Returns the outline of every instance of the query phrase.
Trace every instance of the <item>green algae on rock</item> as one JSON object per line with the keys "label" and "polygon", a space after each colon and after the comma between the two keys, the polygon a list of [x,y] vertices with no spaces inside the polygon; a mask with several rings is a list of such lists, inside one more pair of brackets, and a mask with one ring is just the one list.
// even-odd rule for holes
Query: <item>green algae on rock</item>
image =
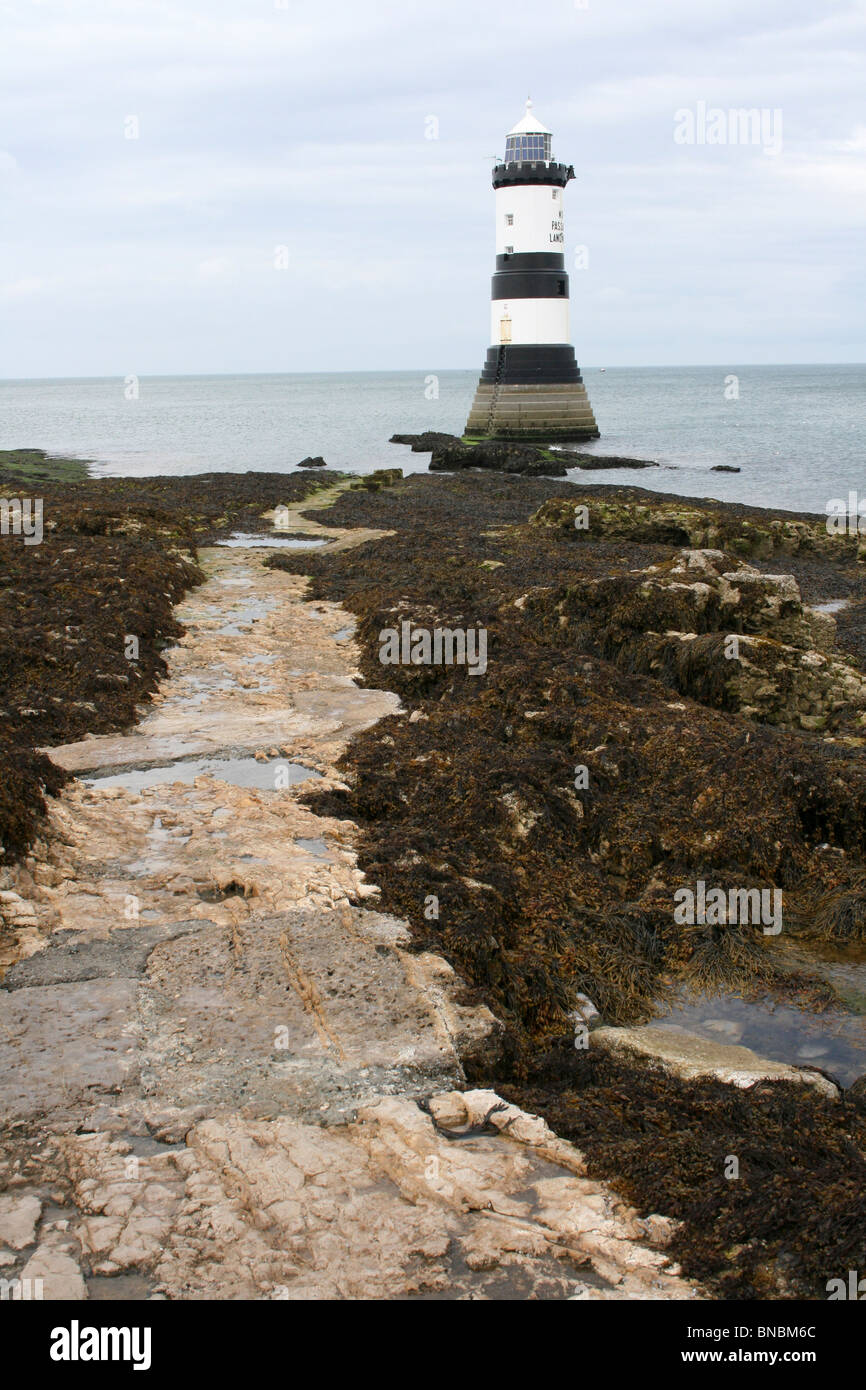
{"label": "green algae on rock", "polygon": [[35,447],[10,450],[0,450],[0,492],[4,489],[38,486],[44,483],[69,483],[82,481],[88,477],[88,461],[49,455],[43,450]]}

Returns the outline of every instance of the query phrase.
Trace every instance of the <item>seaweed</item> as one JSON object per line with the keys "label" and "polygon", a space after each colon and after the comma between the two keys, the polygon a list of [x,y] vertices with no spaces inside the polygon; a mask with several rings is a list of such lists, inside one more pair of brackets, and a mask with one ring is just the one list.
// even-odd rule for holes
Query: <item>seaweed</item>
{"label": "seaweed", "polygon": [[[40,493],[43,506],[42,543],[26,545],[21,535],[0,535],[0,750],[5,774],[0,785],[0,860],[20,857],[38,834],[48,795],[56,794],[67,778],[40,749],[133,724],[166,670],[163,651],[183,633],[172,608],[202,577],[195,562],[197,548],[237,528],[259,529],[265,508],[309,497],[325,481],[308,475],[216,474],[183,478],[84,479],[75,461],[50,461],[37,449],[0,454],[0,493],[20,497],[23,484]],[[136,637],[136,657],[128,656],[127,635]]]}
{"label": "seaweed", "polygon": [[[753,926],[687,927],[673,922],[673,892],[702,879],[725,888],[782,887],[786,932],[805,935],[858,931],[866,804],[866,763],[860,744],[776,727],[690,696],[676,697],[664,679],[619,660],[629,625],[604,632],[609,605],[594,610],[588,595],[635,593],[634,570],[675,568],[682,534],[623,528],[621,535],[589,534],[576,543],[529,519],[548,498],[561,498],[568,485],[540,479],[478,475],[414,476],[380,493],[343,495],[332,512],[335,523],[387,528],[395,535],[339,554],[276,555],[273,565],[312,576],[312,596],[339,600],[357,615],[363,679],[397,691],[407,708],[355,738],[342,764],[348,789],[309,795],[310,805],[361,825],[360,865],[381,890],[381,906],[409,920],[416,947],[445,954],[465,981],[469,997],[487,1001],[503,1025],[495,1040],[464,1060],[468,1077],[534,1110],[586,1152],[590,1172],[608,1180],[645,1214],[658,1210],[683,1222],[673,1246],[686,1271],[726,1298],[822,1296],[827,1278],[865,1265],[863,1124],[850,1106],[822,1100],[803,1086],[775,1083],[746,1093],[720,1083],[685,1083],[648,1064],[575,1049],[574,1014],[579,993],[590,996],[608,1023],[645,1022],[673,989],[726,989],[802,1000],[818,1010],[841,1006],[822,979],[782,968],[775,944]],[[378,633],[405,618],[417,624],[484,625],[488,631],[488,670],[482,679],[448,666],[381,666]],[[813,520],[794,517],[781,542],[793,545],[816,598],[862,582],[851,549],[811,546]],[[743,530],[764,550],[779,533],[776,514],[703,503],[699,508],[706,535]],[[593,492],[629,507],[649,494],[606,487]],[[568,595],[581,594],[586,624],[572,623]],[[741,1180],[725,1180],[724,1159],[739,1155]],[[845,908],[816,915],[813,904],[840,897]]]}

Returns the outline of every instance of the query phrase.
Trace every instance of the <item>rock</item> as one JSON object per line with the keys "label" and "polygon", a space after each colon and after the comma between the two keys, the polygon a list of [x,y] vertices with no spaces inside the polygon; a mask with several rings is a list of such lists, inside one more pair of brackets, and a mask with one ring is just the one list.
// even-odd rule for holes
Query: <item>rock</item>
{"label": "rock", "polygon": [[[589,493],[568,498],[550,498],[530,517],[531,524],[562,531],[571,541],[583,542],[601,539],[664,544],[698,549],[715,548],[733,556],[766,559],[779,554],[793,555],[815,551],[830,557],[856,559],[860,549],[858,538],[829,534],[823,520],[771,515],[744,515],[741,509],[716,505],[697,506],[683,500],[650,502],[626,501]],[[587,506],[589,525],[583,529],[575,526],[575,507],[581,504]]]}
{"label": "rock", "polygon": [[793,575],[765,573],[716,549],[683,549],[670,561],[602,578],[579,579],[563,588],[541,589],[524,597],[521,610],[536,631],[543,628],[555,642],[598,655],[631,672],[653,675],[681,693],[716,708],[738,710],[752,718],[784,728],[814,730],[833,729],[855,717],[866,720],[866,677],[835,653],[835,619],[804,604]]}
{"label": "rock", "polygon": [[616,1053],[636,1053],[655,1060],[674,1074],[687,1080],[710,1077],[746,1089],[762,1081],[788,1081],[812,1086],[821,1094],[832,1099],[838,1099],[839,1089],[820,1073],[763,1058],[747,1047],[710,1041],[679,1028],[638,1026],[629,1028],[605,1027],[592,1031],[590,1045]]}
{"label": "rock", "polygon": [[511,441],[483,440],[472,445],[454,438],[453,442],[435,445],[429,467],[431,471],[458,471],[464,469],[480,468],[532,476],[565,476],[567,469],[563,460],[531,444]]}
{"label": "rock", "polygon": [[19,1196],[8,1194],[0,1196],[0,1245],[5,1245],[13,1250],[21,1250],[36,1241],[36,1230],[42,1211],[42,1201],[31,1195]]}
{"label": "rock", "polygon": [[42,1298],[47,1301],[79,1301],[87,1298],[86,1285],[78,1264],[67,1251],[56,1248],[47,1243],[39,1246],[22,1271],[20,1280],[42,1280]]}
{"label": "rock", "polygon": [[709,471],[729,473],[737,473],[741,472],[740,467],[729,465],[715,465]]}
{"label": "rock", "polygon": [[352,490],[379,491],[386,487],[392,486],[403,479],[402,469],[379,469],[358,479],[350,485]]}
{"label": "rock", "polygon": [[308,456],[296,465],[299,468],[325,468],[327,465],[323,457],[319,456]]}
{"label": "rock", "polygon": [[430,431],[419,434],[394,434],[389,442],[411,445],[413,452],[432,452],[430,471],[456,471],[469,468],[482,468],[527,475],[564,476],[569,468],[589,470],[658,467],[657,462],[618,456],[601,456],[561,447],[554,452],[528,442],[493,439],[480,439],[469,442],[456,436]]}
{"label": "rock", "polygon": [[844,1090],[844,1099],[854,1105],[856,1109],[862,1113],[866,1113],[866,1074],[859,1077]]}
{"label": "rock", "polygon": [[429,452],[440,445],[447,445],[458,442],[457,437],[446,433],[433,431],[426,431],[419,434],[394,434],[388,442],[406,445],[410,445],[413,452]]}
{"label": "rock", "polygon": [[580,453],[564,448],[556,452],[561,452],[569,468],[576,468],[582,471],[599,471],[611,469],[641,469],[659,466],[658,461],[642,460],[624,456],[606,456],[593,453]]}

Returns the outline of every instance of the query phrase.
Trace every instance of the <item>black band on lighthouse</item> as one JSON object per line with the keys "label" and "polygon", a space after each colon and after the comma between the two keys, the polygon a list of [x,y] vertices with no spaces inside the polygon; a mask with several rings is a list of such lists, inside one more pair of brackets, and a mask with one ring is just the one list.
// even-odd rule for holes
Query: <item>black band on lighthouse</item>
{"label": "black band on lighthouse", "polygon": [[526,345],[506,345],[489,348],[481,377],[482,382],[495,382],[498,378],[500,385],[523,384],[562,384],[582,381],[573,346],[569,344],[530,344]]}
{"label": "black band on lighthouse", "polygon": [[563,271],[541,270],[524,272],[518,271],[497,272],[492,278],[491,298],[496,301],[522,299],[569,298],[568,275]]}
{"label": "black band on lighthouse", "polygon": [[525,271],[536,270],[565,270],[565,258],[563,253],[549,252],[534,252],[530,253],[513,253],[497,254],[496,259],[496,271],[515,270]]}

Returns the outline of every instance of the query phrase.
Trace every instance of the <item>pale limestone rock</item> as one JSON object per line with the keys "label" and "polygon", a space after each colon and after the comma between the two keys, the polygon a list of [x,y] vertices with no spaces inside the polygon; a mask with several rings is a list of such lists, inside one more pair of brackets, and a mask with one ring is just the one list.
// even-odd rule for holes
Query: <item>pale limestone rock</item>
{"label": "pale limestone rock", "polygon": [[0,1196],[0,1245],[5,1245],[13,1250],[20,1251],[36,1241],[36,1229],[42,1213],[42,1201],[32,1195],[22,1195],[9,1194]]}
{"label": "pale limestone rock", "polygon": [[71,1254],[66,1251],[46,1245],[40,1245],[21,1272],[21,1280],[42,1280],[42,1298],[46,1301],[79,1301],[87,1298],[86,1285],[78,1264]]}
{"label": "pale limestone rock", "polygon": [[783,1080],[809,1085],[826,1097],[838,1099],[838,1088],[819,1073],[763,1058],[744,1046],[711,1041],[676,1027],[640,1027],[628,1028],[606,1027],[592,1031],[590,1044],[615,1052],[634,1052],[658,1061],[675,1074],[686,1079],[710,1077],[744,1088],[750,1087],[763,1080]]}

